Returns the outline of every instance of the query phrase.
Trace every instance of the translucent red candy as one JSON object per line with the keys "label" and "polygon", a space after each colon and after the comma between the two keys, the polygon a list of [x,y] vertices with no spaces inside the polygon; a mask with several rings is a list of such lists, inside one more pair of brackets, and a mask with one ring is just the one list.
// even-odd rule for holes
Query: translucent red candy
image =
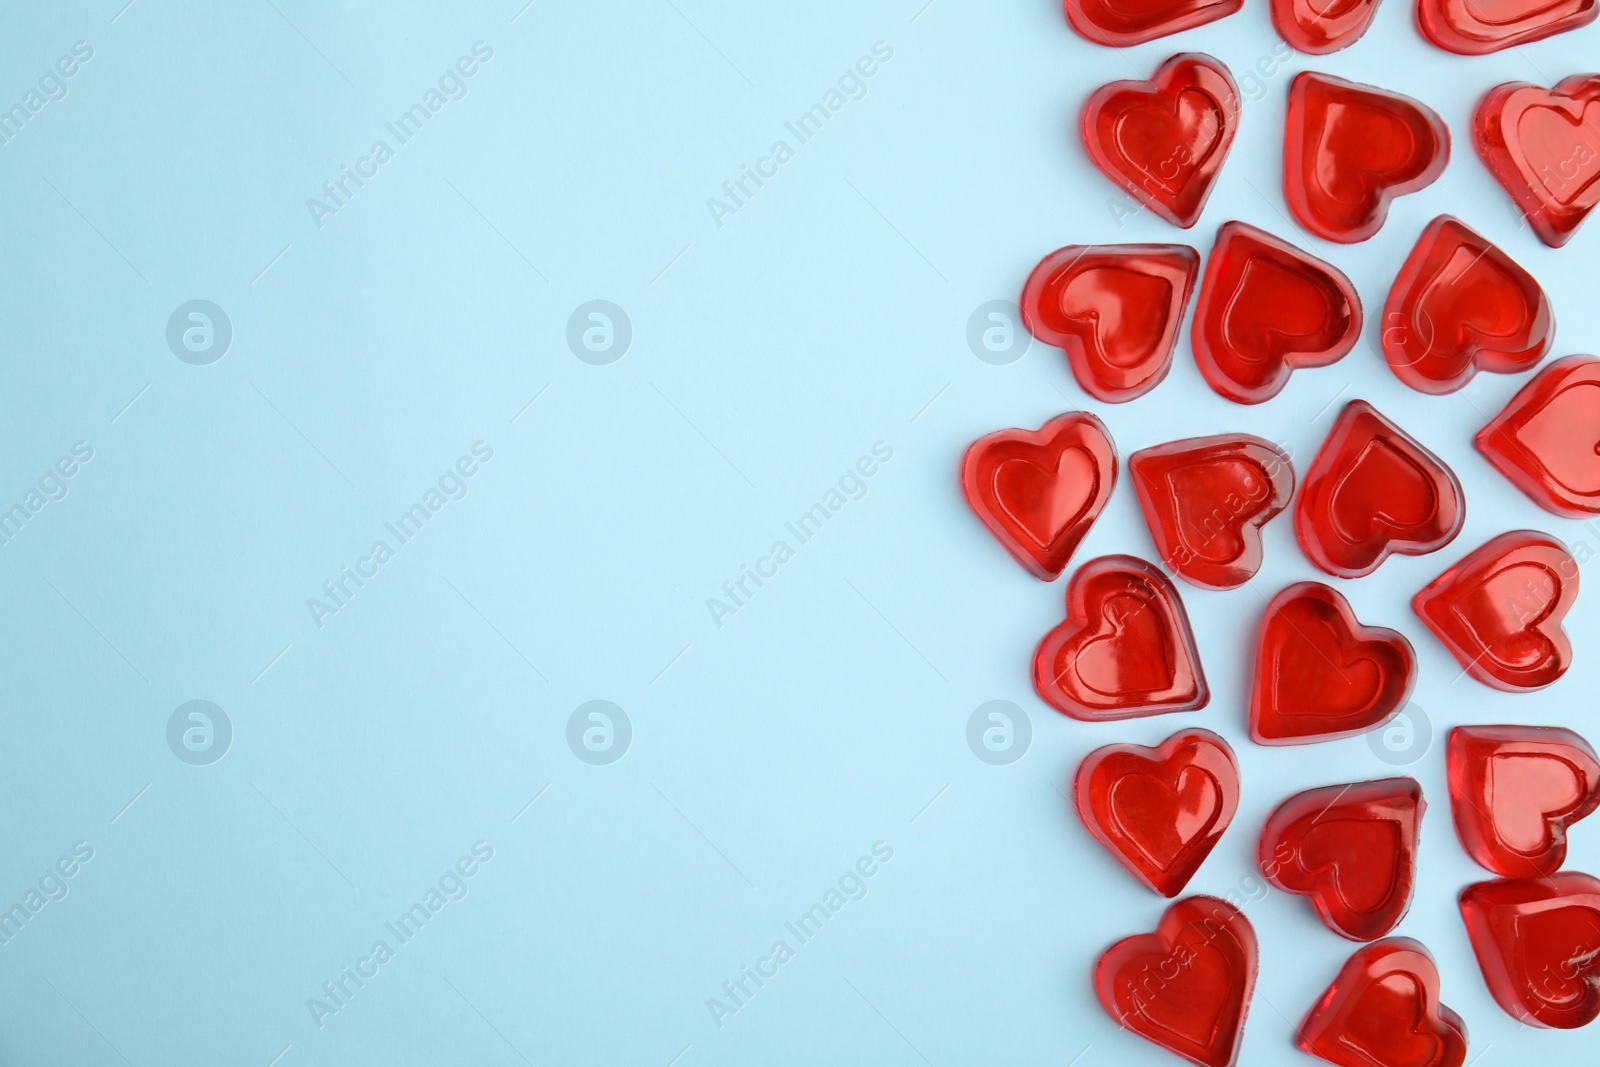
{"label": "translucent red candy", "polygon": [[1569,668],[1573,651],[1560,623],[1578,594],[1578,566],[1566,547],[1546,534],[1524,530],[1500,535],[1460,560],[1412,598],[1413,609],[1471,676],[1495,688],[1513,692],[1540,689],[1558,679]]}
{"label": "translucent red candy", "polygon": [[1408,938],[1389,938],[1361,947],[1350,957],[1296,1032],[1296,1044],[1302,1051],[1341,1067],[1374,1067],[1381,1064],[1404,1064],[1408,1067],[1463,1067],[1468,1046],[1466,1028],[1460,1016],[1440,1003],[1438,970],[1432,957],[1421,943]]}
{"label": "translucent red candy", "polygon": [[1259,843],[1259,863],[1268,882],[1285,891],[1307,896],[1325,925],[1347,939],[1365,941],[1380,937],[1396,925],[1408,910],[1414,884],[1418,833],[1425,806],[1419,784],[1411,778],[1394,778],[1349,785],[1338,785],[1311,789],[1289,798],[1268,817]]}
{"label": "translucent red candy", "polygon": [[1502,473],[1537,504],[1558,515],[1577,519],[1600,513],[1600,360],[1586,356],[1573,356],[1552,363],[1529,381],[1475,437],[1476,448]]}
{"label": "translucent red candy", "polygon": [[1218,394],[1243,404],[1261,403],[1280,393],[1295,368],[1327,366],[1351,351],[1361,333],[1362,317],[1360,299],[1348,278],[1333,266],[1256,227],[1237,221],[1224,224],[1219,230],[1202,281],[1192,333],[1194,356],[1205,379]]}
{"label": "translucent red candy", "polygon": [[1028,277],[1020,303],[1022,320],[1033,337],[1064,350],[1077,382],[1096,399],[1113,403],[1128,401],[1154,388],[1169,372],[1185,306],[1198,273],[1199,254],[1189,246],[1164,244],[1068,246],[1046,256]]}
{"label": "translucent red candy", "polygon": [[1137,451],[1128,458],[1129,473],[1162,562],[1185,580],[1206,589],[1234,588],[1252,578],[1262,563],[1261,527],[1286,508],[1293,495],[1294,473],[1289,456],[1277,445],[1245,433],[1179,440]]}
{"label": "translucent red candy", "polygon": [[1395,630],[1361,625],[1342,594],[1318,582],[1301,582],[1284,589],[1270,601],[1261,620],[1249,714],[1251,737],[1263,745],[1303,744],[1361,734],[1388,722],[1406,703],[1415,681],[1415,656],[1410,642]]}
{"label": "translucent red candy", "polygon": [[1310,54],[1322,55],[1340,50],[1352,44],[1366,32],[1376,11],[1377,0],[1271,0],[1272,21],[1280,36],[1296,50]]}
{"label": "translucent red candy", "polygon": [[1508,879],[1471,885],[1460,896],[1460,907],[1471,943],[1491,994],[1507,1013],[1522,1021],[1545,1027],[1570,1029],[1586,1025],[1600,1015],[1600,880],[1580,872],[1562,871],[1541,879]]}
{"label": "translucent red candy", "polygon": [[1151,564],[1127,555],[1102,556],[1083,565],[1072,575],[1067,590],[1067,619],[1045,636],[1034,657],[1035,688],[1046,701],[1070,717],[1087,720],[1108,720],[1198,709],[1206,705],[1209,694],[1185,609],[1171,581]]}
{"label": "translucent red candy", "polygon": [[1455,825],[1464,850],[1479,864],[1499,874],[1515,877],[1545,877],[1558,870],[1566,858],[1566,829],[1600,807],[1600,757],[1579,734],[1563,728],[1514,725],[1455,727],[1448,738],[1446,761]]}
{"label": "translucent red candy", "polygon": [[1234,13],[1242,7],[1244,0],[1064,0],[1065,15],[1075,30],[1089,41],[1110,46],[1127,46],[1141,43],[1208,23]]}
{"label": "translucent red candy", "polygon": [[1525,83],[1507,83],[1490,90],[1476,109],[1473,126],[1474,142],[1488,169],[1506,190],[1537,235],[1551,248],[1564,245],[1600,200],[1600,73],[1570,76],[1549,90]]}
{"label": "translucent red candy", "polygon": [[1347,403],[1309,468],[1295,509],[1296,536],[1310,561],[1329,574],[1352,579],[1372,572],[1392,553],[1419,555],[1437,550],[1453,540],[1464,521],[1465,503],[1459,482],[1444,462],[1362,400]]}
{"label": "translucent red candy", "polygon": [[1167,908],[1153,933],[1131,936],[1111,946],[1099,959],[1094,974],[1096,992],[1105,1011],[1124,1028],[1193,1063],[1208,1067],[1229,1067],[1236,1062],[1257,970],[1257,939],[1249,921],[1235,906],[1212,896],[1195,896],[1176,902]]}
{"label": "translucent red candy", "polygon": [[1417,21],[1424,35],[1440,48],[1462,55],[1481,55],[1542,39],[1592,22],[1597,15],[1596,0],[1418,0]]}
{"label": "translucent red candy", "polygon": [[1186,52],[1168,59],[1149,81],[1128,80],[1109,83],[1091,95],[1082,113],[1081,132],[1090,158],[1101,171],[1162,218],[1188,229],[1197,221],[1237,131],[1240,107],[1237,87],[1226,66],[1211,56]]}
{"label": "translucent red candy", "polygon": [[988,434],[969,447],[962,462],[961,484],[970,507],[1001,543],[1034,575],[1047,581],[1059,576],[1075,549],[1111,495],[1117,472],[1116,448],[1101,421],[1087,412],[1071,412],[1051,420],[1038,431],[1015,429]]}
{"label": "translucent red candy", "polygon": [[1311,232],[1331,241],[1353,243],[1369,239],[1383,226],[1392,198],[1423,189],[1439,177],[1448,162],[1450,142],[1447,126],[1434,111],[1410,97],[1308,70],[1295,76],[1290,86],[1285,145],[1285,198],[1295,218]]}
{"label": "translucent red candy", "polygon": [[1531,368],[1550,350],[1555,324],[1548,299],[1537,281],[1496,246],[1450,215],[1436,217],[1421,235],[1394,282],[1385,306],[1380,343],[1385,358],[1398,378],[1416,390],[1432,394],[1450,393],[1463,387],[1479,369],[1501,373],[1517,373]]}
{"label": "translucent red candy", "polygon": [[1234,753],[1221,737],[1203,729],[1176,732],[1155,748],[1119,743],[1094,750],[1081,762],[1074,779],[1075,808],[1087,829],[1138,879],[1167,898],[1179,894],[1230,824],[1240,799],[1239,774]]}

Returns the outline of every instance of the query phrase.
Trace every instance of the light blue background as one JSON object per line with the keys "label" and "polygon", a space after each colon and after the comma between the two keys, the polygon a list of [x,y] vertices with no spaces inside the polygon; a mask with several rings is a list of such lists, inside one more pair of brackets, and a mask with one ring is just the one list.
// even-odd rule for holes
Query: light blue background
{"label": "light blue background", "polygon": [[[0,501],[9,508],[78,440],[95,456],[0,554],[0,658],[9,726],[0,756],[0,904],[10,906],[79,840],[95,855],[0,953],[0,1064],[829,1063],[1167,1064],[1176,1060],[1114,1026],[1094,1001],[1088,970],[1106,943],[1153,926],[1163,907],[1088,837],[1061,793],[1089,749],[1204,724],[1234,741],[1246,783],[1238,819],[1190,890],[1238,892],[1266,812],[1297,788],[1392,774],[1363,739],[1274,751],[1250,744],[1242,723],[1253,628],[1266,596],[1314,573],[1282,519],[1267,529],[1267,566],[1247,590],[1184,593],[1215,695],[1199,714],[1088,726],[1056,715],[1031,692],[1031,649],[1060,618],[1062,590],[1024,574],[971,517],[955,486],[957,458],[975,436],[1087,405],[1107,420],[1122,454],[1175,437],[1245,428],[1291,447],[1302,472],[1342,398],[1367,397],[1450,461],[1468,489],[1466,530],[1439,556],[1396,560],[1346,590],[1363,620],[1399,627],[1416,643],[1433,748],[1412,767],[1429,797],[1417,900],[1399,931],[1427,942],[1484,1065],[1593,1060],[1600,1036],[1521,1029],[1488,998],[1454,907],[1459,888],[1484,876],[1454,842],[1443,779],[1442,734],[1454,723],[1522,721],[1595,729],[1600,596],[1589,590],[1570,619],[1577,665],[1546,693],[1507,697],[1467,679],[1406,606],[1413,591],[1493,533],[1529,525],[1600,551],[1600,531],[1541,513],[1473,453],[1469,438],[1521,382],[1484,375],[1453,397],[1424,397],[1399,385],[1368,338],[1338,366],[1299,374],[1271,404],[1241,409],[1207,390],[1184,345],[1168,382],[1130,406],[1087,404],[1058,353],[1038,345],[1010,367],[979,362],[963,337],[973,308],[1014,294],[1039,257],[1065,243],[1184,240],[1206,250],[1218,224],[1239,217],[1287,236],[1350,273],[1375,325],[1388,283],[1425,221],[1459,213],[1537,274],[1557,309],[1557,354],[1600,349],[1595,287],[1600,222],[1558,252],[1540,246],[1469,148],[1468,119],[1478,95],[1504,79],[1550,82],[1594,64],[1600,26],[1496,56],[1461,60],[1423,42],[1403,0],[1385,0],[1366,40],[1328,59],[1297,56],[1251,84],[1244,73],[1277,44],[1262,0],[1220,23],[1126,51],[1090,47],[1047,0],[752,4],[715,0],[434,4],[112,1],[10,6],[0,18],[0,105],[9,106],[80,39],[95,55],[0,152],[7,252],[0,267]],[[1285,218],[1279,170],[1286,85],[1306,66],[1412,93],[1440,109],[1457,141],[1449,170],[1365,245],[1327,246]],[[1148,214],[1127,218],[1075,139],[1076,112],[1091,89],[1194,48],[1229,62],[1250,96],[1236,147],[1201,224],[1185,235]],[[1263,947],[1243,1063],[1293,1063],[1292,1028],[1350,951],[1297,899],[1276,892],[1246,907]],[[305,604],[480,439],[495,455],[439,515],[319,630]],[[894,457],[740,612],[715,627],[705,605],[879,440]],[[720,1029],[705,1006],[879,840],[894,850],[867,887]],[[322,228],[305,205],[481,39],[494,58]],[[306,1005],[479,840],[495,854],[436,917],[319,1029]],[[880,40],[894,57],[720,229],[705,205]],[[1032,716],[1033,747],[1011,767],[984,765],[965,744],[967,716],[988,699],[1015,700]],[[194,768],[166,748],[167,716],[191,698],[219,703],[236,731],[225,759]],[[167,316],[193,297],[223,306],[235,337],[220,363],[191,367],[166,348]],[[615,365],[580,363],[564,341],[569,313],[596,297],[625,307],[635,338]],[[596,697],[624,707],[635,735],[619,763],[591,767],[567,748],[568,715]],[[1153,551],[1135,501],[1122,486],[1078,555]],[[1575,831],[1571,867],[1600,870],[1600,826]]]}

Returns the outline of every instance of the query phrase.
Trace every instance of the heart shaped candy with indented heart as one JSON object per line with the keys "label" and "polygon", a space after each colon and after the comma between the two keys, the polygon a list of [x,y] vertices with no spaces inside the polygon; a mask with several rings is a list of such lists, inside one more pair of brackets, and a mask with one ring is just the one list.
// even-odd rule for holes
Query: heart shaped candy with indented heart
{"label": "heart shaped candy with indented heart", "polygon": [[1398,379],[1422,393],[1443,394],[1461,389],[1480,369],[1497,373],[1518,373],[1534,366],[1551,348],[1555,322],[1548,298],[1537,281],[1500,249],[1452,216],[1440,215],[1425,229],[1394,281],[1385,305],[1380,344],[1386,360]]}
{"label": "heart shaped candy with indented heart", "polygon": [[1476,448],[1501,472],[1536,503],[1555,514],[1578,519],[1600,513],[1600,360],[1587,356],[1573,356],[1551,363],[1518,391],[1501,412],[1474,437]]}
{"label": "heart shaped candy with indented heart", "polygon": [[1064,350],[1076,380],[1092,397],[1117,404],[1136,398],[1158,385],[1169,372],[1183,314],[1198,271],[1199,254],[1189,246],[1166,244],[1067,246],[1045,257],[1028,277],[1019,305],[1023,321],[1031,336]]}
{"label": "heart shaped candy with indented heart", "polygon": [[1137,878],[1164,896],[1172,897],[1181,892],[1230,824],[1238,804],[1240,788],[1238,767],[1233,751],[1221,737],[1207,730],[1191,729],[1173,734],[1155,748],[1126,744],[1106,745],[1086,755],[1074,777],[1075,808],[1086,827]]}
{"label": "heart shaped candy with indented heart", "polygon": [[1070,412],[1049,421],[1038,432],[1015,429],[988,434],[969,447],[963,459],[960,482],[969,505],[1000,542],[1034,575],[1048,582],[1060,575],[1075,549],[1111,495],[1117,472],[1115,446],[1101,421],[1087,412]]}
{"label": "heart shaped candy with indented heart", "polygon": [[1084,107],[1080,130],[1090,158],[1099,169],[1141,203],[1174,224],[1187,228],[1195,225],[1236,134],[1241,107],[1237,87],[1225,64],[1202,53],[1184,53],[1168,59],[1149,81],[1128,80],[1109,83],[1093,93]]}
{"label": "heart shaped candy with indented heart", "polygon": [[1388,938],[1360,948],[1348,960],[1296,1032],[1296,1046],[1303,1051],[1340,1067],[1370,1067],[1393,1064],[1409,1067],[1463,1067],[1468,1046],[1466,1028],[1460,1016],[1439,1002],[1439,970],[1423,944],[1408,938]]}
{"label": "heart shaped candy with indented heart", "polygon": [[1558,248],[1566,243],[1600,200],[1600,73],[1570,76],[1548,90],[1525,83],[1506,83],[1493,88],[1477,106],[1473,123],[1474,144],[1488,169],[1512,197],[1523,216],[1545,244]]}
{"label": "heart shaped candy with indented heart", "polygon": [[1354,346],[1361,332],[1362,312],[1359,298],[1350,280],[1333,266],[1256,227],[1235,220],[1220,227],[1202,281],[1191,337],[1197,365],[1214,392],[1242,404],[1261,403],[1280,393],[1294,369],[1327,366],[1344,357]]}
{"label": "heart shaped candy with indented heart", "polygon": [[1481,55],[1528,43],[1586,25],[1597,17],[1596,0],[1418,0],[1416,12],[1419,26],[1425,37],[1441,48],[1462,55]]}
{"label": "heart shaped candy with indented heart", "polygon": [[1179,576],[1202,588],[1223,589],[1244,584],[1259,570],[1262,560],[1261,527],[1286,508],[1293,494],[1294,474],[1289,455],[1276,445],[1248,434],[1227,434],[1176,441],[1140,450],[1128,457],[1129,472],[1161,560]]}
{"label": "heart shaped candy with indented heart", "polygon": [[1280,36],[1295,49],[1308,54],[1324,55],[1346,48],[1365,34],[1375,14],[1378,0],[1272,0],[1270,9],[1273,23]]}
{"label": "heart shaped candy with indented heart", "polygon": [[1236,1062],[1257,970],[1258,947],[1253,927],[1238,908],[1216,897],[1196,896],[1175,902],[1166,910],[1153,933],[1131,936],[1111,946],[1101,957],[1094,970],[1095,989],[1105,1011],[1124,1028],[1202,1067],[1229,1067]]}
{"label": "heart shaped candy with indented heart", "polygon": [[1471,885],[1460,895],[1460,909],[1480,968],[1496,1002],[1512,1017],[1538,1026],[1568,1029],[1584,1026],[1600,1016],[1600,879],[1575,871],[1562,871],[1541,879],[1508,879]]}
{"label": "heart shaped candy with indented heart", "polygon": [[1284,179],[1286,200],[1296,220],[1313,233],[1333,242],[1356,243],[1372,237],[1383,225],[1392,199],[1425,188],[1438,178],[1449,160],[1449,130],[1436,112],[1410,97],[1308,70],[1295,76],[1290,86],[1286,128]]}
{"label": "heart shaped candy with indented heart", "polygon": [[1363,400],[1352,401],[1345,406],[1308,469],[1295,509],[1295,531],[1308,558],[1323,571],[1339,577],[1354,578],[1373,572],[1391,554],[1422,555],[1439,549],[1454,539],[1464,522],[1465,504],[1460,484],[1451,470],[1435,455]]}
{"label": "heart shaped candy with indented heart", "polygon": [[1206,706],[1209,694],[1187,616],[1178,592],[1169,579],[1149,563],[1127,555],[1112,555],[1089,561],[1072,574],[1067,591],[1067,619],[1043,638],[1034,658],[1035,689],[1047,702],[1072,718],[1098,721],[1193,710]]}
{"label": "heart shaped candy with indented heart", "polygon": [[1455,826],[1463,847],[1477,863],[1497,873],[1513,877],[1544,877],[1560,869],[1566,857],[1566,829],[1600,807],[1600,757],[1578,733],[1562,728],[1518,725],[1456,726],[1448,737],[1446,760]]}
{"label": "heart shaped candy with indented heart", "polygon": [[1307,896],[1324,924],[1345,938],[1364,942],[1384,935],[1398,923],[1408,909],[1414,887],[1418,833],[1425,806],[1420,785],[1411,778],[1394,778],[1354,784],[1329,786],[1304,791],[1283,802],[1267,819],[1259,844],[1259,863],[1267,881],[1285,891]]}
{"label": "heart shaped candy with indented heart", "polygon": [[1410,642],[1396,630],[1362,625],[1341,593],[1320,582],[1301,582],[1284,589],[1269,602],[1261,620],[1249,716],[1251,737],[1261,745],[1294,745],[1341,738],[1367,732],[1390,720],[1403,708],[1415,682],[1415,656]]}
{"label": "heart shaped candy with indented heart", "polygon": [[1560,623],[1576,599],[1579,585],[1578,565],[1564,545],[1547,535],[1522,529],[1497,536],[1459,561],[1413,597],[1412,608],[1462,665],[1464,672],[1497,689],[1513,692],[1541,689],[1559,679],[1571,664],[1572,648]]}

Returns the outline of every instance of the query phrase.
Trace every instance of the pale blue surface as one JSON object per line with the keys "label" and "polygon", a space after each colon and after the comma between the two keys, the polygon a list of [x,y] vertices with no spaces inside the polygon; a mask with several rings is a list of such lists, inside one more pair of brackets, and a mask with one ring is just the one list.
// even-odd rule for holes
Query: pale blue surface
{"label": "pale blue surface", "polygon": [[[1037,345],[1010,367],[980,363],[963,338],[973,307],[1015,294],[1036,259],[1062,243],[1184,239],[1205,251],[1217,224],[1236,216],[1280,232],[1350,273],[1375,324],[1388,282],[1427,218],[1450,209],[1498,241],[1547,285],[1560,323],[1557,354],[1600,349],[1595,287],[1600,222],[1557,253],[1537,244],[1471,151],[1466,123],[1479,93],[1508,78],[1550,82],[1594,63],[1600,27],[1497,56],[1462,61],[1422,42],[1403,0],[1386,0],[1367,39],[1335,57],[1271,62],[1276,41],[1262,0],[1221,23],[1123,52],[1089,47],[1046,0],[756,5],[714,0],[433,4],[112,1],[9,7],[0,18],[0,104],[10,106],[80,40],[94,54],[0,151],[7,224],[1,281],[0,502],[8,508],[80,440],[94,455],[0,552],[0,669],[9,703],[0,775],[0,906],[23,898],[78,841],[94,853],[0,952],[0,1064],[565,1064],[1168,1064],[1176,1060],[1116,1028],[1094,1003],[1087,972],[1105,943],[1153,925],[1162,907],[1087,836],[1058,792],[1085,751],[1116,739],[1150,743],[1191,722],[1224,732],[1240,751],[1246,789],[1237,823],[1190,888],[1226,894],[1251,874],[1256,827],[1291,790],[1391,773],[1362,739],[1288,751],[1252,747],[1242,727],[1251,631],[1266,595],[1313,573],[1283,520],[1268,527],[1267,567],[1248,591],[1185,592],[1215,695],[1201,714],[1094,726],[1065,721],[1031,693],[1031,648],[1061,616],[1061,592],[1017,568],[964,509],[953,477],[973,437],[1086,404],[1058,354]],[[1498,531],[1527,524],[1600,549],[1600,531],[1540,513],[1474,454],[1469,437],[1521,382],[1487,375],[1451,398],[1410,393],[1382,366],[1372,332],[1341,365],[1298,375],[1273,403],[1244,410],[1206,390],[1184,345],[1168,382],[1131,406],[1097,405],[1123,452],[1180,436],[1247,427],[1310,458],[1340,396],[1366,396],[1447,458],[1468,488],[1468,524],[1456,546],[1344,586],[1364,620],[1400,627],[1417,645],[1435,744],[1413,767],[1429,797],[1418,900],[1400,930],[1430,945],[1483,1065],[1593,1060],[1600,1037],[1520,1029],[1488,999],[1453,906],[1459,887],[1482,876],[1453,841],[1439,739],[1457,721],[1571,724],[1598,740],[1600,593],[1579,598],[1575,669],[1545,694],[1505,697],[1468,680],[1407,609],[1407,598],[1447,563]],[[1365,245],[1327,246],[1281,216],[1281,123],[1290,72],[1307,66],[1409,92],[1439,107],[1457,140],[1450,169]],[[1249,96],[1241,136],[1202,224],[1186,235],[1146,214],[1117,225],[1116,195],[1076,144],[1076,110],[1092,88],[1192,48],[1230,62]],[[1264,953],[1243,1063],[1296,1063],[1290,1030],[1350,950],[1297,900],[1275,893],[1247,907]],[[305,605],[480,440],[494,457],[320,629]],[[894,852],[847,905],[720,1029],[706,1005],[881,840]],[[319,229],[306,205],[481,40],[493,57]],[[964,740],[968,715],[991,698],[1029,710],[1033,747],[1010,767],[980,763]],[[586,765],[567,747],[568,716],[589,699],[614,700],[632,720],[632,748],[611,766]],[[225,308],[235,336],[221,361],[193,367],[167,349],[167,316],[195,297]],[[619,363],[593,367],[567,349],[567,316],[593,298],[626,308],[634,340]],[[193,767],[167,749],[167,717],[194,698],[222,706],[235,734],[222,761]],[[879,441],[894,453],[820,532],[802,546],[785,531]],[[385,930],[481,840],[494,853],[408,945]],[[881,40],[893,55],[807,144],[785,130]],[[1134,499],[1122,486],[1079,555],[1152,550]],[[781,538],[795,554],[719,629],[705,603]],[[382,938],[396,954],[321,1027],[306,1003]],[[705,203],[786,137],[794,156],[719,228]],[[1600,825],[1576,830],[1571,866],[1600,870]]]}

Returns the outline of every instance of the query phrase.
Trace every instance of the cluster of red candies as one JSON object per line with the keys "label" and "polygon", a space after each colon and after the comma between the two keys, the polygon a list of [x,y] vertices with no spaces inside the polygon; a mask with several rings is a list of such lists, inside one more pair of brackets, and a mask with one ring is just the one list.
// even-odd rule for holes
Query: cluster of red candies
{"label": "cluster of red candies", "polygon": [[[1163,567],[1123,554],[1081,564],[1067,583],[1066,620],[1045,636],[1034,658],[1034,685],[1045,700],[1071,718],[1098,721],[1200,709],[1210,696],[1188,619],[1171,574],[1207,590],[1244,585],[1262,565],[1261,528],[1293,503],[1296,540],[1315,567],[1344,580],[1371,574],[1390,554],[1431,554],[1454,540],[1465,518],[1462,486],[1443,461],[1366,401],[1346,405],[1298,486],[1290,457],[1274,443],[1242,432],[1175,441],[1132,453],[1127,467]],[[1600,879],[1562,870],[1567,826],[1600,807],[1600,757],[1567,729],[1512,725],[1452,729],[1446,751],[1454,825],[1469,856],[1502,878],[1467,887],[1459,906],[1490,992],[1513,1017],[1538,1026],[1574,1028],[1600,1017]],[[1410,938],[1385,938],[1411,904],[1423,796],[1416,780],[1404,777],[1312,789],[1285,800],[1265,822],[1258,862],[1271,885],[1305,897],[1333,932],[1362,943],[1297,1029],[1297,1046],[1334,1064],[1462,1067],[1468,1044],[1462,1020],[1439,1001],[1439,974],[1426,948]],[[1197,366],[1216,393],[1245,406],[1275,397],[1295,369],[1330,365],[1355,347],[1364,321],[1358,292],[1337,268],[1278,237],[1236,220],[1220,227],[1199,283],[1191,340]],[[1425,228],[1388,292],[1379,347],[1399,380],[1430,395],[1459,390],[1478,371],[1522,373],[1548,355],[1554,327],[1550,304],[1535,278],[1459,219],[1441,215]],[[1145,394],[1167,375],[1202,258],[1186,244],[1073,245],[1047,255],[1027,279],[1020,310],[1032,335],[1065,351],[1077,382],[1096,399],[1117,404]],[[1391,199],[1432,184],[1449,160],[1449,129],[1432,109],[1398,93],[1305,71],[1289,87],[1284,195],[1297,222],[1330,242],[1359,243],[1383,227]],[[1259,625],[1248,730],[1259,745],[1300,745],[1378,730],[1401,712],[1415,684],[1415,652],[1400,632],[1360,623],[1343,595],[1324,582],[1299,582],[1273,596]],[[1198,895],[1171,904],[1155,931],[1113,944],[1094,968],[1098,998],[1119,1024],[1191,1061],[1216,1067],[1236,1061],[1256,973],[1256,934],[1236,906]],[[1075,773],[1075,804],[1086,827],[1140,881],[1168,898],[1179,895],[1233,819],[1240,793],[1236,755],[1218,734],[1188,728],[1153,748],[1119,744],[1092,751]],[[1457,561],[1412,598],[1415,613],[1477,681],[1511,693],[1544,688],[1568,670],[1572,649],[1560,623],[1578,594],[1578,563],[1557,538],[1523,529],[1499,535]],[[1114,82],[1093,93],[1082,112],[1082,138],[1095,165],[1148,209],[1186,229],[1197,221],[1237,132],[1241,98],[1227,66],[1207,55],[1174,55],[1147,81]],[[1071,411],[1035,430],[1004,430],[975,441],[962,460],[961,483],[972,510],[1021,564],[1046,582],[1060,576],[1118,481],[1117,449],[1098,417]],[[1581,74],[1548,89],[1520,83],[1495,87],[1478,104],[1472,133],[1480,156],[1545,243],[1562,246],[1600,199],[1600,74]],[[1536,504],[1561,517],[1600,515],[1600,359],[1577,355],[1549,364],[1476,435],[1477,449]],[[1435,45],[1465,55],[1493,52],[1594,21],[1597,0],[1418,0],[1418,25]],[[1087,39],[1114,46],[1137,44],[1237,12],[1243,0],[1066,0],[1067,19]],[[1316,55],[1343,48],[1365,33],[1377,1],[1272,0],[1273,21],[1290,45]]]}

